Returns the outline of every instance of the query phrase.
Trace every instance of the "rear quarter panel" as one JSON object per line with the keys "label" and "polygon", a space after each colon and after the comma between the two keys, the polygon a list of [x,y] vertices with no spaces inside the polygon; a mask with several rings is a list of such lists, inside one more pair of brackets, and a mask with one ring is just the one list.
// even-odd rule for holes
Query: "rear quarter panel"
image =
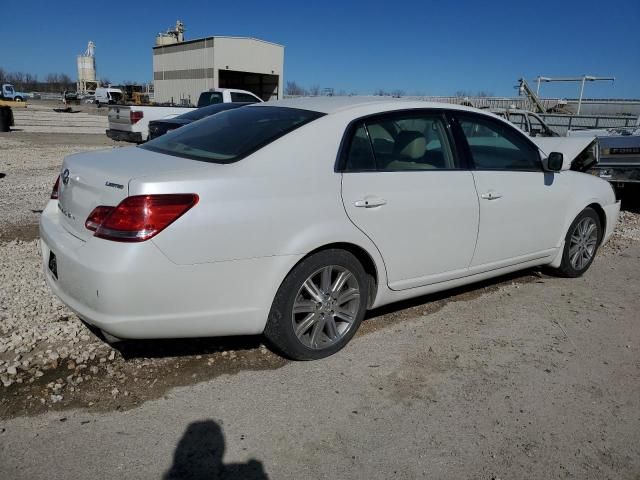
{"label": "rear quarter panel", "polygon": [[200,200],[196,206],[164,231],[151,240],[172,262],[182,265],[189,265],[279,256],[287,261],[277,262],[278,271],[269,272],[263,283],[268,296],[272,298],[283,279],[301,258],[314,250],[333,243],[344,242],[356,245],[368,252],[376,266],[379,287],[386,284],[386,273],[382,259],[373,243],[349,221],[344,210],[341,197],[341,174],[334,172],[334,163],[346,123],[328,122],[318,119],[263,148],[254,154],[236,163],[226,165],[208,164],[196,177],[190,173],[136,178],[130,182],[130,194],[182,192],[199,194]]}
{"label": "rear quarter panel", "polygon": [[377,253],[370,241],[348,220],[341,199],[341,174],[334,172],[334,162],[346,123],[323,117],[279,139],[250,156],[233,164],[207,164],[207,168],[201,169],[197,177],[190,173],[136,178],[130,182],[130,194],[175,192],[197,193],[200,198],[199,204],[153,240],[172,261],[179,264],[192,264],[279,255],[294,255],[305,254],[326,244],[337,242],[350,242]]}

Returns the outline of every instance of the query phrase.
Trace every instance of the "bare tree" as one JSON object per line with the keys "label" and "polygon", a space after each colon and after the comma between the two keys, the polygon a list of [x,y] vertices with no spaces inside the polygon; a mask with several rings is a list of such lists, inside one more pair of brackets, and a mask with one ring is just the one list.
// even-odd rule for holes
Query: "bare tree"
{"label": "bare tree", "polygon": [[391,91],[392,96],[398,98],[404,96],[405,94],[404,90],[398,89]]}
{"label": "bare tree", "polygon": [[70,90],[74,88],[75,84],[67,74],[63,73],[50,73],[46,75],[44,81],[39,81],[38,76],[30,73],[18,72],[8,72],[0,68],[0,83],[10,83],[16,86],[16,90],[31,91],[59,92],[63,90]]}
{"label": "bare tree", "polygon": [[287,81],[285,92],[287,95],[298,96],[303,96],[307,95],[307,91],[302,87],[298,85],[295,81]]}
{"label": "bare tree", "polygon": [[457,90],[454,95],[457,97],[462,98],[471,96],[469,92],[464,90]]}
{"label": "bare tree", "polygon": [[378,89],[374,91],[374,95],[377,96],[389,96],[389,92],[383,89]]}
{"label": "bare tree", "polygon": [[490,92],[483,90],[481,90],[477,92],[476,96],[479,97],[490,97],[494,95]]}
{"label": "bare tree", "polygon": [[319,96],[321,91],[321,89],[319,85],[314,85],[309,88],[309,95],[314,96]]}

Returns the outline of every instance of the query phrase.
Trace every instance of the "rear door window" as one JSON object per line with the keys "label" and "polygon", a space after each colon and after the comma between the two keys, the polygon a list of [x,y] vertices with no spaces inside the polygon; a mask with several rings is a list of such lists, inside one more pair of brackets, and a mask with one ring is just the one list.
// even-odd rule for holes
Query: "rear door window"
{"label": "rear door window", "polygon": [[449,140],[447,125],[443,116],[437,113],[421,113],[411,112],[406,114],[396,113],[373,120],[367,120],[355,130],[347,154],[345,165],[345,171],[361,171],[365,170],[396,171],[446,169],[456,169],[460,167]]}
{"label": "rear door window", "polygon": [[252,95],[244,93],[235,92],[231,92],[231,98],[232,102],[246,102],[255,103],[259,101]]}
{"label": "rear door window", "polygon": [[367,130],[364,124],[361,124],[356,130],[351,139],[347,155],[345,170],[350,171],[372,171],[376,170],[376,165],[371,144],[369,139]]}

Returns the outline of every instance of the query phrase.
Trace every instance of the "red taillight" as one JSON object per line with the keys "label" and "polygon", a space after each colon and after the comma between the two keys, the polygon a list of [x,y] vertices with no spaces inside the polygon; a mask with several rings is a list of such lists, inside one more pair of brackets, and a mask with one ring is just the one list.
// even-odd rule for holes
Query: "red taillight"
{"label": "red taillight", "polygon": [[104,221],[108,215],[112,212],[115,207],[109,206],[97,206],[91,213],[85,222],[85,227],[90,230],[95,232],[98,228]]}
{"label": "red taillight", "polygon": [[53,187],[50,198],[53,199],[57,200],[59,197],[59,188],[60,176],[58,176]]}
{"label": "red taillight", "polygon": [[[91,230],[94,223],[101,219],[95,231],[95,236],[109,240],[127,242],[138,242],[147,240],[156,235],[184,214],[198,202],[199,198],[197,194],[168,194],[164,195],[146,195],[127,197],[116,207],[96,207],[85,222],[85,226]],[[107,212],[108,208],[112,209]]]}
{"label": "red taillight", "polygon": [[144,116],[144,115],[143,111],[130,111],[130,124],[134,124],[141,120]]}

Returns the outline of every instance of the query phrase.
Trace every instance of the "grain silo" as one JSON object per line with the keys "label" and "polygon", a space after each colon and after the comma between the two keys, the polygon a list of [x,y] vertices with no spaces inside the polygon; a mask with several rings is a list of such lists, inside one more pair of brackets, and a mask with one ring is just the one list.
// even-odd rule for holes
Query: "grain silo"
{"label": "grain silo", "polygon": [[95,44],[91,41],[89,41],[87,49],[83,55],[78,55],[77,60],[78,77],[77,88],[77,92],[84,94],[89,90],[94,91],[98,86],[96,74],[95,49]]}

